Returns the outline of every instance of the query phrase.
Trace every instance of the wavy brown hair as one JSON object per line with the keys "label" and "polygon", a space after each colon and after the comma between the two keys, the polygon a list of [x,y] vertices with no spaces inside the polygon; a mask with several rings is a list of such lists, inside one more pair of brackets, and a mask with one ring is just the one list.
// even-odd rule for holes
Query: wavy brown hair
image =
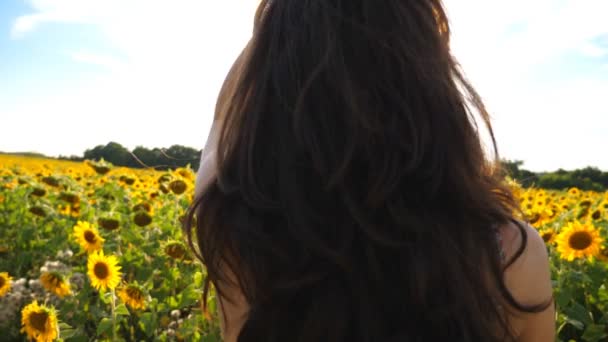
{"label": "wavy brown hair", "polygon": [[[216,119],[223,122],[217,150],[217,178],[192,204],[186,229],[190,244],[207,269],[206,290],[211,282],[222,294],[222,284],[232,283],[241,289],[250,309],[238,342],[257,341],[501,341],[514,339],[504,308],[525,312],[541,312],[549,303],[526,307],[517,302],[505,286],[504,270],[521,255],[526,245],[526,233],[519,225],[524,241],[510,260],[503,264],[496,241],[496,227],[512,221],[517,204],[501,180],[496,145],[487,111],[450,52],[448,22],[441,0],[262,0],[257,12],[253,35],[224,84],[216,109]],[[493,151],[485,154],[480,137],[483,128],[490,134]]]}

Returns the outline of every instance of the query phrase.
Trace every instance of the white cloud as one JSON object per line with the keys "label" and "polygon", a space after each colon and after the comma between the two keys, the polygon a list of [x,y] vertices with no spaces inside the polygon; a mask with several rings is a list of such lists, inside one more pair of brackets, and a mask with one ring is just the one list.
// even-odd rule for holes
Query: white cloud
{"label": "white cloud", "polygon": [[608,170],[608,159],[598,152],[608,125],[606,108],[602,102],[608,87],[608,75],[591,79],[573,78],[559,69],[554,70],[555,75],[551,81],[539,79],[533,73],[540,68],[547,68],[565,53],[574,52],[599,55],[600,51],[594,41],[608,33],[608,27],[605,23],[605,15],[608,11],[608,0],[534,0],[491,1],[477,0],[447,0],[446,5],[451,16],[453,32],[453,50],[474,85],[481,94],[493,116],[499,149],[506,157],[526,160],[525,166],[535,170],[582,167],[588,165],[596,165]]}
{"label": "white cloud", "polygon": [[[212,120],[217,93],[229,68],[251,34],[256,1],[230,0],[211,2],[196,0],[148,1],[136,0],[35,0],[30,2],[33,12],[17,18],[12,30],[13,36],[25,39],[55,22],[87,24],[96,26],[106,39],[105,45],[111,46],[111,52],[104,50],[84,50],[79,47],[63,53],[75,62],[101,66],[99,77],[93,78],[75,89],[64,89],[62,96],[36,99],[35,105],[22,105],[11,108],[9,114],[16,128],[29,116],[46,122],[46,133],[49,127],[62,132],[54,137],[71,137],[67,140],[55,140],[39,148],[49,154],[83,153],[81,149],[113,139],[131,147],[137,144],[149,146],[168,146],[174,143],[202,147]],[[49,117],[61,122],[70,122],[69,127],[51,124]],[[69,131],[89,131],[75,139]],[[89,120],[95,123],[90,127],[83,123]],[[44,119],[39,113],[46,113]]]}
{"label": "white cloud", "polygon": [[109,70],[116,71],[124,71],[124,68],[127,66],[125,62],[118,59],[110,55],[99,54],[81,50],[70,52],[66,53],[73,61],[84,63],[91,64],[103,67]]}
{"label": "white cloud", "polygon": [[[82,153],[83,148],[115,140],[131,148],[136,145],[165,146],[175,143],[202,147],[209,127],[218,90],[230,65],[250,35],[256,0],[225,0],[212,2],[196,0],[30,0],[32,12],[16,19],[12,29],[13,37],[25,39],[54,22],[87,24],[96,26],[118,54],[74,48],[67,56],[76,62],[100,65],[103,73],[77,89],[65,89],[64,95],[37,99],[31,104],[16,106],[9,111],[9,126],[16,127],[26,124],[29,117],[40,123],[35,134],[49,138],[48,128],[53,126],[55,143],[50,142],[38,149],[51,154]],[[568,51],[599,55],[596,38],[608,34],[604,16],[608,11],[608,0],[445,0],[453,30],[453,51],[492,112],[500,150],[507,157],[526,160],[526,165],[533,169],[549,169],[561,166],[576,167],[594,164],[608,169],[608,160],[597,159],[597,150],[604,130],[608,130],[605,107],[601,102],[608,89],[608,79],[564,79],[556,84],[540,83],[531,76],[538,66],[543,66]],[[8,140],[24,140],[18,135]]]}
{"label": "white cloud", "polygon": [[600,46],[599,44],[595,44],[588,42],[587,42],[581,46],[580,50],[583,55],[589,57],[596,58],[603,57],[607,55],[608,55],[608,48]]}
{"label": "white cloud", "polygon": [[453,46],[454,52],[474,80],[490,87],[496,83],[497,76],[512,81],[519,81],[520,77],[524,77],[536,66],[558,56],[564,52],[584,46],[591,46],[593,40],[608,33],[608,25],[605,25],[605,13],[608,13],[608,0],[570,0],[566,1],[548,0],[514,0],[506,2],[502,1],[466,0],[449,0],[445,2],[450,14],[454,33]]}
{"label": "white cloud", "polygon": [[11,31],[12,38],[22,38],[24,35],[33,31],[43,24],[60,22],[69,23],[98,23],[103,16],[112,13],[108,10],[113,6],[117,6],[118,2],[114,0],[109,0],[104,3],[100,1],[97,5],[95,1],[87,0],[31,0],[27,1],[34,11],[34,13],[20,16],[14,22]]}

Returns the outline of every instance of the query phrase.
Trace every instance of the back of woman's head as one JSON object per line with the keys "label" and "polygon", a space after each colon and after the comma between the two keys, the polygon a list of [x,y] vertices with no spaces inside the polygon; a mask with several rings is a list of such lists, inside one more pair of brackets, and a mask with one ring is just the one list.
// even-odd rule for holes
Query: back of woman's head
{"label": "back of woman's head", "polygon": [[263,0],[257,13],[253,36],[227,79],[219,99],[215,118],[223,122],[218,146],[218,179],[198,198],[190,211],[199,218],[194,231],[200,258],[207,267],[208,279],[221,293],[222,285],[235,282],[242,290],[251,309],[238,341],[389,341],[492,341],[510,338],[508,323],[497,304],[504,303],[521,310],[535,310],[518,305],[505,287],[494,227],[509,221],[516,204],[501,183],[493,161],[487,157],[480,141],[480,129],[486,128],[495,146],[488,116],[479,97],[463,77],[449,49],[449,26],[440,0]]}

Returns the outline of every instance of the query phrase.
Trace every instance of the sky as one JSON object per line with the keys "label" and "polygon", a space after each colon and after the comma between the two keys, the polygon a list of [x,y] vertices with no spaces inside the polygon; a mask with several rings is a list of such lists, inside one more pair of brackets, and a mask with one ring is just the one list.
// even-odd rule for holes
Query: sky
{"label": "sky", "polygon": [[[115,141],[131,149],[137,146],[164,147],[179,144],[199,149],[204,146],[212,120],[217,93],[231,64],[251,35],[256,0],[0,0],[0,151],[11,152],[35,151],[49,155],[82,155],[85,149]],[[452,25],[452,49],[470,80],[484,100],[491,114],[500,154],[503,158],[523,160],[525,168],[538,171],[596,166],[608,171],[608,153],[604,153],[608,127],[608,26],[604,15],[608,12],[608,0],[444,0]]]}

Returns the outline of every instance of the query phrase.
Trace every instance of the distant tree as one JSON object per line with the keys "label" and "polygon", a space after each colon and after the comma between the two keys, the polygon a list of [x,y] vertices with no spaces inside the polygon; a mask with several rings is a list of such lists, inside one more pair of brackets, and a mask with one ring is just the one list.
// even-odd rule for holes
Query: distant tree
{"label": "distant tree", "polygon": [[519,160],[510,160],[502,159],[501,163],[503,170],[506,174],[507,175],[511,177],[514,177],[519,174],[520,167],[523,165],[523,161]]}
{"label": "distant tree", "polygon": [[525,187],[535,186],[550,189],[566,189],[572,187],[576,187],[585,190],[603,191],[608,188],[608,174],[595,167],[588,167],[571,171],[561,169],[551,172],[544,172],[536,173],[523,168],[523,161],[519,160],[501,160],[502,167],[505,174],[515,179]]}
{"label": "distant tree", "polygon": [[545,173],[538,177],[537,186],[544,188],[551,189],[563,189],[575,186],[569,174]]}
{"label": "distant tree", "polygon": [[104,147],[103,152],[106,157],[106,160],[116,165],[120,165],[124,166],[128,165],[131,161],[132,157],[130,151],[124,147],[120,144],[115,142],[110,142]]}
{"label": "distant tree", "polygon": [[588,167],[583,169],[578,169],[571,171],[567,171],[560,169],[554,172],[547,172],[540,175],[539,174],[537,186],[550,189],[564,189],[572,187],[576,187],[584,190],[603,191],[608,187],[603,183],[605,175],[606,174],[596,168]]}
{"label": "distant tree", "polygon": [[94,149],[89,149],[85,150],[83,157],[88,160],[99,160],[103,158],[103,154],[102,151],[104,147],[103,145],[98,145],[93,148]]}
{"label": "distant tree", "polygon": [[86,150],[84,154],[84,159],[98,160],[103,159],[113,164],[123,166],[128,166],[130,163],[132,158],[131,154],[128,149],[127,149],[118,143],[114,142],[109,142],[106,146],[99,145],[91,150]]}
{"label": "distant tree", "polygon": [[37,158],[48,158],[52,159],[52,157],[49,157],[43,154],[35,152],[0,152],[0,154],[6,154],[11,155],[28,157]]}
{"label": "distant tree", "polygon": [[[149,149],[140,145],[130,151],[118,143],[110,142],[105,145],[99,145],[85,151],[83,157],[73,155],[69,157],[60,156],[59,159],[79,161],[86,159],[95,160],[103,159],[119,166],[125,166],[135,168],[141,168],[150,167],[161,170],[189,166],[194,170],[198,169],[200,162],[200,150],[180,145],[173,145],[166,149],[157,148]],[[501,160],[501,167],[503,174],[516,180],[524,187],[536,186],[549,189],[564,189],[575,187],[585,190],[604,191],[608,188],[608,172],[604,172],[598,168],[591,166],[570,171],[561,169],[551,172],[533,172],[523,168],[524,162],[520,160],[506,160]],[[39,153],[25,152],[27,153],[8,153],[19,155],[49,158]]]}
{"label": "distant tree", "polygon": [[168,165],[173,168],[178,167],[182,167],[190,164],[193,169],[197,169],[199,165],[200,159],[200,151],[192,148],[179,145],[173,145],[167,149],[163,151]]}
{"label": "distant tree", "polygon": [[502,160],[501,163],[505,175],[517,180],[524,186],[527,187],[531,186],[538,181],[538,175],[531,171],[521,168],[524,162],[520,160]]}
{"label": "distant tree", "polygon": [[602,177],[602,171],[595,167],[586,167],[586,168],[574,170],[572,173],[572,177],[578,179],[586,179],[586,178],[592,181],[598,181],[603,178]]}
{"label": "distant tree", "polygon": [[57,158],[57,159],[64,160],[74,161],[79,162],[84,160],[84,158],[79,156],[73,155],[69,156],[65,156],[59,155]]}
{"label": "distant tree", "polygon": [[132,161],[132,165],[128,166],[138,168],[145,167],[155,167],[159,166],[160,160],[162,155],[158,149],[149,150],[149,149],[141,146],[137,146],[132,152],[137,159],[133,158]]}

